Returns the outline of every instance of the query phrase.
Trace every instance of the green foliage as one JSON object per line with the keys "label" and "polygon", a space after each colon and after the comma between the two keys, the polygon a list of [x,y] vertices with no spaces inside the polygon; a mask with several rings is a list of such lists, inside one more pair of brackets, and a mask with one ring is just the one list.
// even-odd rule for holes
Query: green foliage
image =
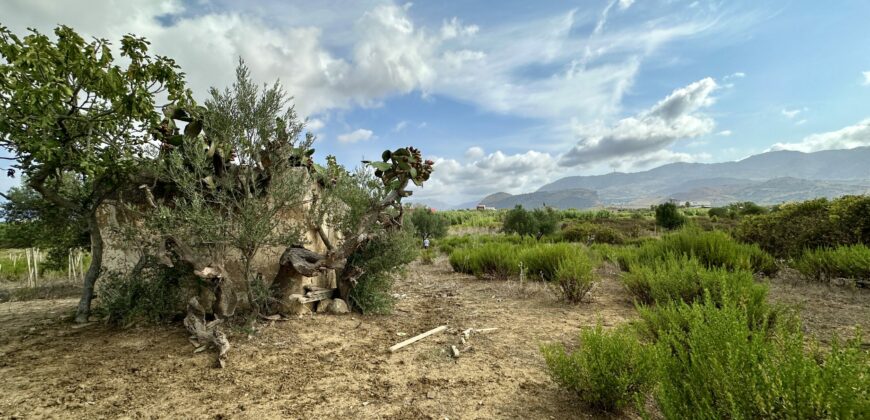
{"label": "green foliage", "polygon": [[[239,261],[247,291],[252,292],[250,285],[256,278],[251,265],[254,257],[264,247],[303,243],[299,226],[285,222],[283,216],[302,208],[306,193],[314,188],[312,179],[290,157],[298,150],[309,150],[314,138],[310,135],[303,136],[303,124],[298,120],[292,107],[288,107],[288,97],[279,85],[259,87],[252,79],[246,66],[240,61],[232,88],[221,91],[213,88],[204,108],[185,111],[192,119],[187,128],[198,122],[199,130],[186,130],[179,143],[164,144],[164,150],[154,169],[163,180],[171,180],[173,193],[155,201],[156,210],[145,213],[146,227],[158,238],[170,237],[183,238],[186,244],[218,258],[229,258],[235,250],[241,257]],[[305,215],[316,225],[325,218],[316,203],[311,204],[311,214]],[[128,240],[135,243],[141,242],[142,230],[135,229],[127,234]],[[164,120],[164,128],[177,133],[172,117]],[[231,153],[239,161],[239,165],[229,165]]]}
{"label": "green foliage", "polygon": [[595,328],[581,331],[579,349],[569,353],[561,344],[542,345],[541,349],[551,376],[559,385],[576,394],[579,399],[591,407],[607,411],[619,411],[631,403],[643,400],[645,393],[654,385],[655,365],[654,355],[649,346],[640,343],[629,329],[621,328],[605,332],[600,325]]}
{"label": "green foliage", "polygon": [[523,236],[534,236],[537,232],[537,227],[535,219],[531,213],[524,209],[521,205],[518,205],[506,213],[503,224],[503,231],[506,233],[514,233]]}
{"label": "green foliage", "polygon": [[486,243],[479,246],[457,248],[450,253],[449,261],[454,271],[474,275],[478,277],[490,276],[495,278],[502,279],[519,273],[519,257],[520,247],[512,244],[502,243]]}
{"label": "green foliage", "polygon": [[736,237],[742,241],[758,244],[761,248],[778,257],[787,258],[799,258],[806,249],[812,249],[857,244],[870,244],[870,200],[870,196],[845,196],[832,201],[823,198],[799,203],[786,204],[767,214],[744,218],[736,230]]}
{"label": "green foliage", "polygon": [[449,221],[446,217],[430,208],[416,208],[411,211],[410,219],[414,226],[419,237],[424,238],[444,238],[447,234],[449,225]]}
{"label": "green foliage", "polygon": [[570,303],[580,303],[591,289],[594,283],[593,272],[594,265],[589,256],[584,253],[577,252],[570,255],[561,261],[558,266],[555,275],[554,285],[564,300]]}
{"label": "green foliage", "polygon": [[571,242],[593,243],[614,244],[621,244],[625,242],[625,237],[618,231],[610,227],[588,222],[582,223],[570,224],[564,227],[561,232],[563,240]]}
{"label": "green foliage", "polygon": [[[83,248],[89,245],[87,222],[75,213],[65,208],[53,205],[26,184],[11,188],[5,195],[6,201],[0,204],[0,219],[6,220],[0,232],[0,248],[32,248],[36,247],[49,250],[45,268],[57,270],[66,269],[69,250],[73,248]],[[63,177],[64,185],[60,186],[65,192],[64,196],[79,196],[75,189],[81,188],[81,184],[70,177]]]}
{"label": "green foliage", "polygon": [[870,247],[863,245],[853,245],[834,248],[827,248],[811,250],[806,250],[802,256],[794,262],[794,267],[806,276],[817,281],[823,281],[835,278],[846,278],[860,280],[870,280]]}
{"label": "green foliage", "polygon": [[348,266],[361,270],[363,274],[349,294],[349,302],[363,313],[370,314],[385,314],[391,312],[394,302],[391,293],[393,282],[392,274],[399,268],[411,262],[417,257],[419,249],[418,241],[411,226],[398,230],[370,241],[351,255],[346,262]]}
{"label": "green foliage", "polygon": [[553,281],[556,277],[556,272],[561,262],[567,258],[584,251],[576,245],[567,243],[557,243],[555,244],[541,244],[525,247],[520,251],[519,258],[530,278],[536,278],[545,281]]}
{"label": "green foliage", "polygon": [[427,265],[431,265],[433,262],[435,255],[434,251],[431,249],[425,249],[420,252],[420,260],[422,264]]}
{"label": "green foliage", "polygon": [[836,344],[827,355],[817,350],[805,351],[804,341],[796,324],[779,323],[776,329],[754,328],[746,312],[739,306],[730,304],[720,305],[708,301],[703,303],[673,305],[669,308],[655,308],[672,312],[672,318],[681,320],[660,329],[656,345],[659,384],[655,393],[659,409],[666,418],[863,418],[869,413],[870,367],[867,350],[861,349],[859,339],[843,345]]}
{"label": "green foliage", "polygon": [[[0,75],[0,109],[4,110],[0,119],[0,145],[12,153],[31,185],[56,205],[64,206],[85,216],[91,212],[126,179],[125,175],[137,171],[141,157],[149,147],[150,129],[157,126],[161,117],[156,110],[155,95],[166,94],[170,102],[189,102],[190,92],[185,89],[183,77],[174,61],[165,57],[148,55],[148,41],[129,35],[123,37],[119,48],[124,66],[116,64],[109,42],[101,39],[88,42],[69,27],[59,26],[54,30],[56,41],[34,30],[22,39],[0,26]],[[66,195],[57,183],[61,177],[72,173],[81,180],[89,199],[81,200]]]}
{"label": "green foliage", "polygon": [[630,270],[631,260],[635,260],[643,264],[658,260],[666,259],[671,255],[684,255],[696,258],[708,268],[719,267],[730,270],[745,270],[753,272],[761,272],[768,275],[775,273],[777,269],[775,262],[772,257],[755,245],[738,243],[727,234],[719,231],[703,232],[696,229],[684,229],[664,236],[661,240],[644,242],[632,256],[630,252],[621,256],[620,265]]}
{"label": "green foliage", "polygon": [[539,239],[545,235],[549,235],[556,232],[561,217],[557,211],[548,207],[543,208],[538,208],[533,210],[531,214],[535,224],[536,228],[535,236]]}
{"label": "green foliage", "polygon": [[655,214],[656,224],[666,229],[672,230],[681,227],[686,221],[685,217],[680,213],[675,203],[669,203],[664,203],[655,207]]}
{"label": "green foliage", "polygon": [[184,271],[182,267],[170,268],[147,263],[142,269],[126,274],[110,272],[106,274],[99,288],[99,309],[106,317],[109,322],[118,325],[129,325],[136,322],[157,323],[169,322],[184,313],[185,305],[183,290],[200,282],[190,271]]}
{"label": "green foliage", "polygon": [[648,304],[657,303],[664,304],[674,301],[691,302],[703,299],[705,291],[710,293],[714,302],[721,302],[725,293],[735,296],[746,296],[763,303],[767,288],[756,283],[751,273],[743,270],[731,271],[719,267],[708,268],[696,259],[685,256],[672,254],[660,259],[644,264],[636,264],[631,267],[629,272],[623,274],[622,279],[627,288],[640,302]]}

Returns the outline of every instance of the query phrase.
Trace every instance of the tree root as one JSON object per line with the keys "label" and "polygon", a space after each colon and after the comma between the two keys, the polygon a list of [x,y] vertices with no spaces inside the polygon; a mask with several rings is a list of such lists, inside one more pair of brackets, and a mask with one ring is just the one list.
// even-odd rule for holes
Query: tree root
{"label": "tree root", "polygon": [[222,368],[225,367],[228,353],[231,347],[226,335],[219,328],[223,321],[222,319],[216,319],[207,323],[205,317],[205,313],[198,301],[197,297],[192,297],[188,304],[188,313],[183,322],[188,331],[192,334],[190,338],[193,343],[198,346],[198,350],[210,345],[218,348],[217,366]]}

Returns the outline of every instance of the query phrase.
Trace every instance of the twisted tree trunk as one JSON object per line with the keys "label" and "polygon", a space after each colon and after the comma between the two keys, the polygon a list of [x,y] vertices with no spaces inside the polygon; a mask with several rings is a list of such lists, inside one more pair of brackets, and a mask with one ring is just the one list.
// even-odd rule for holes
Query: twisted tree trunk
{"label": "twisted tree trunk", "polygon": [[88,218],[88,228],[90,232],[91,246],[91,262],[83,280],[82,296],[78,305],[75,320],[78,323],[87,323],[91,310],[91,305],[94,295],[95,284],[102,270],[103,250],[103,239],[98,224],[96,211],[93,211]]}

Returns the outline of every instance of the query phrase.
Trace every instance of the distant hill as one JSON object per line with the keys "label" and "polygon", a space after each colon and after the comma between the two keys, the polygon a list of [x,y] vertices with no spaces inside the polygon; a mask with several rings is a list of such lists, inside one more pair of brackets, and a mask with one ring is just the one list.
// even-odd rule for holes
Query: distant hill
{"label": "distant hill", "polygon": [[481,200],[480,204],[500,209],[512,208],[519,204],[528,209],[539,208],[545,206],[563,209],[574,208],[582,209],[595,207],[600,205],[597,193],[589,189],[575,188],[575,189],[555,191],[542,191],[524,194],[514,195],[502,192],[490,195]]}
{"label": "distant hill", "polygon": [[771,204],[822,197],[835,197],[848,194],[864,194],[870,191],[870,146],[846,150],[832,150],[807,153],[792,151],[775,151],[752,156],[740,161],[708,164],[698,163],[675,163],[636,173],[616,173],[594,176],[576,176],[563,178],[541,187],[537,193],[584,189],[596,191],[599,199],[604,205],[644,206],[661,202],[670,198],[682,201],[706,201],[716,205],[739,201],[753,201],[764,204]]}

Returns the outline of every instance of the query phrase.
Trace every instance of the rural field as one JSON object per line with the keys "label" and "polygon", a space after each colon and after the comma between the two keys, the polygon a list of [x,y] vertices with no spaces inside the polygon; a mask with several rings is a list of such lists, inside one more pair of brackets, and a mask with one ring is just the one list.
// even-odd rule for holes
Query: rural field
{"label": "rural field", "polygon": [[204,0],[4,0],[0,17],[0,308],[0,419],[599,419],[870,419],[870,110],[867,106],[870,70],[865,51],[870,3],[776,2],[700,0],[625,0],[464,2]]}
{"label": "rural field", "polygon": [[[434,241],[437,251],[427,250],[396,274],[390,292],[391,306],[380,314],[350,314],[306,313],[238,324],[226,330],[234,347],[225,369],[215,369],[211,351],[196,352],[178,323],[133,322],[123,326],[99,321],[83,324],[71,322],[77,301],[73,296],[0,303],[2,371],[6,379],[0,399],[0,414],[9,417],[151,418],[170,413],[182,417],[241,418],[283,417],[312,418],[334,415],[364,418],[635,418],[645,415],[670,417],[658,409],[654,387],[648,387],[640,405],[629,403],[617,410],[602,410],[577,397],[580,392],[598,392],[594,382],[583,385],[590,389],[564,389],[550,371],[541,346],[563,344],[572,349],[583,348],[578,333],[600,327],[609,332],[632,326],[640,332],[648,328],[637,307],[649,309],[628,284],[633,272],[620,270],[620,256],[638,252],[650,241],[664,242],[685,232],[702,237],[722,231],[679,231],[657,234],[650,211],[631,211],[634,217],[611,212],[563,213],[565,227],[537,240],[499,232],[510,212],[433,212],[421,208],[411,214],[417,225],[454,232]],[[804,345],[816,346],[823,356],[840,342],[870,328],[870,290],[844,277],[835,282],[815,280],[785,265],[770,276],[758,272],[751,282],[765,286],[767,304],[782,308],[777,322],[796,315]],[[592,260],[588,274],[590,288],[579,303],[568,302],[559,290],[560,279],[545,280],[498,269],[496,261],[475,273],[464,273],[459,254],[495,245],[535,249],[565,248]],[[867,373],[870,342],[865,334],[852,343],[856,385],[853,411],[839,417],[860,418],[866,411]],[[597,238],[613,242],[632,241],[613,227],[621,225],[627,234],[640,234],[641,243],[621,245],[567,241],[579,226],[600,231]],[[388,347],[440,325],[447,329],[392,353]],[[735,393],[736,389],[709,389],[711,395]],[[608,376],[623,368],[618,362],[610,361]],[[708,218],[689,215],[690,223]],[[495,260],[517,250],[505,249]]]}

